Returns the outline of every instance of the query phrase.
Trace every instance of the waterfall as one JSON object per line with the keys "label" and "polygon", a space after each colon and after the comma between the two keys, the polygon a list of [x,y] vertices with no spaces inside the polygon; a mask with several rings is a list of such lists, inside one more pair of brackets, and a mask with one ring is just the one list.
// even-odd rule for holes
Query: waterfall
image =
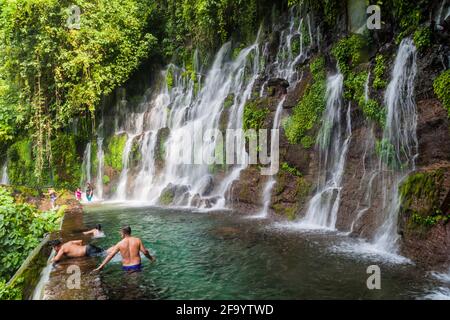
{"label": "waterfall", "polygon": [[8,170],[7,166],[7,162],[6,160],[2,167],[2,175],[1,179],[0,184],[4,185],[8,185],[9,183],[9,179],[7,170]]}
{"label": "waterfall", "polygon": [[[283,30],[280,35],[280,43],[277,54],[275,64],[275,77],[286,79],[289,83],[291,88],[294,88],[299,79],[298,74],[295,67],[306,58],[307,50],[304,50],[310,48],[313,42],[311,24],[309,13],[306,18],[308,30],[308,34],[305,36],[303,28],[305,27],[304,20],[306,19],[295,13],[295,6],[290,10],[289,23],[287,30]],[[309,39],[307,47],[305,49],[306,36]]]}
{"label": "waterfall", "polygon": [[[277,58],[275,62],[275,76],[281,78],[288,80],[290,86],[289,89],[293,89],[301,78],[297,72],[296,67],[302,60],[306,59],[308,51],[312,42],[305,48],[304,43],[304,39],[305,35],[303,34],[304,20],[303,18],[296,16],[294,7],[290,10],[289,25],[288,29],[281,32],[280,39],[280,43],[277,54]],[[263,191],[263,208],[255,217],[263,218],[267,217],[270,204],[272,190],[275,185],[276,181],[274,177],[270,176],[265,184]],[[283,105],[286,97],[283,97],[278,104],[275,115],[272,129],[275,130],[279,129],[281,122],[281,116],[283,109]],[[312,39],[310,18],[307,14],[309,40]],[[296,41],[299,47],[299,52],[295,54],[293,46]],[[295,25],[298,18],[299,22],[297,28]],[[259,96],[262,96],[263,91],[262,89]],[[273,140],[272,140],[271,146],[275,145]],[[273,149],[271,152],[275,152]]]}
{"label": "waterfall", "polygon": [[[365,213],[371,208],[372,204],[373,185],[378,173],[378,169],[372,160],[374,158],[375,148],[375,126],[373,122],[370,122],[365,135],[364,151],[361,165],[363,169],[363,174],[360,181],[358,191],[363,191],[363,195],[361,199],[359,199],[356,210],[357,214],[350,227],[350,233],[354,232],[358,222]],[[368,103],[370,92],[370,86],[369,88],[371,74],[369,70],[364,89],[364,101]]]}
{"label": "waterfall", "polygon": [[86,183],[90,183],[92,178],[91,175],[91,142],[88,142],[84,152],[82,164],[82,171],[81,176],[80,183],[81,189]]}
{"label": "waterfall", "polygon": [[[272,191],[273,188],[276,182],[274,175],[270,175],[265,185],[263,192],[263,207],[257,217],[266,218],[268,215]],[[285,99],[285,97],[283,97],[278,104],[275,115],[272,129],[275,130],[279,129],[281,122],[281,116]],[[271,153],[278,151],[273,148],[275,144],[275,139],[279,138],[278,135],[271,134]]]}
{"label": "waterfall", "polygon": [[450,17],[450,5],[447,9],[444,16],[443,17],[445,6],[446,8],[447,0],[443,0],[436,13],[436,15],[434,19],[436,24],[439,25],[444,21],[446,20],[449,15]]}
{"label": "waterfall", "polygon": [[118,200],[126,200],[128,191],[127,188],[128,179],[129,161],[134,139],[135,139],[136,135],[132,135],[128,134],[122,156],[122,170],[120,176],[119,181],[116,192],[115,199]]}
{"label": "waterfall", "polygon": [[99,200],[103,199],[103,183],[104,163],[104,159],[103,142],[103,138],[99,137],[97,139],[97,169],[96,186],[96,190],[95,188],[96,195]]}
{"label": "waterfall", "polygon": [[[153,93],[149,99],[130,111],[124,91],[119,92],[115,116],[115,135],[127,134],[127,139],[122,156],[122,168],[113,200],[133,200],[144,201],[150,204],[158,204],[160,196],[168,190],[176,195],[170,205],[183,206],[193,205],[197,207],[220,209],[226,208],[233,182],[239,178],[241,171],[247,167],[248,157],[243,139],[236,138],[234,154],[235,160],[233,164],[220,165],[223,171],[219,176],[214,173],[214,165],[204,163],[204,158],[213,158],[222,142],[214,133],[218,130],[231,129],[242,130],[244,106],[251,97],[256,81],[266,67],[266,57],[261,55],[261,51],[268,53],[268,42],[260,44],[262,31],[261,27],[253,44],[241,50],[235,58],[231,59],[231,43],[225,43],[216,54],[208,71],[203,73],[198,52],[194,52],[192,65],[194,70],[187,77],[185,68],[170,64],[162,73],[159,90]],[[272,70],[266,70],[270,76],[284,78],[294,87],[300,78],[296,68],[306,57],[313,41],[312,20],[309,15],[302,17],[297,9],[292,8],[290,13],[287,27],[282,31],[277,56]],[[274,128],[278,129],[282,110],[281,101],[277,110]],[[138,151],[140,155],[138,162],[134,161],[131,169],[130,154]],[[265,194],[270,194],[274,181],[266,189]],[[97,172],[97,185],[101,180],[102,172]],[[264,83],[260,92],[264,94]],[[160,138],[164,131],[164,139]]]}
{"label": "waterfall", "polygon": [[392,71],[391,80],[386,90],[384,99],[387,111],[386,125],[383,134],[383,138],[379,147],[381,149],[380,162],[383,196],[383,222],[375,234],[374,241],[376,246],[386,251],[395,253],[398,249],[397,242],[399,236],[397,232],[397,223],[400,204],[399,188],[402,181],[415,167],[415,161],[418,155],[418,143],[416,134],[417,120],[416,106],[414,99],[414,84],[417,70],[416,59],[416,49],[411,39],[405,37],[400,44]]}
{"label": "waterfall", "polygon": [[341,119],[344,112],[342,103],[343,83],[343,77],[341,73],[327,78],[327,106],[322,121],[322,126],[317,141],[317,145],[319,148],[319,173],[317,187],[317,192],[309,202],[306,214],[300,223],[306,227],[335,229],[335,225],[340,202],[340,195],[347,151],[351,137],[351,123],[350,104],[347,109],[345,126],[343,126]]}

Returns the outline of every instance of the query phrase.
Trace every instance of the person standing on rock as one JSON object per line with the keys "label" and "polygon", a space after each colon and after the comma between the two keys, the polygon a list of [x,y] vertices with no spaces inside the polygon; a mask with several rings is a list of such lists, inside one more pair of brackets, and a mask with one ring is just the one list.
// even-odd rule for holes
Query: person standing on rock
{"label": "person standing on rock", "polygon": [[110,261],[116,254],[120,252],[122,259],[122,270],[129,272],[134,272],[141,271],[142,266],[141,263],[140,251],[152,262],[156,260],[154,256],[150,255],[149,251],[145,247],[140,239],[136,237],[131,237],[131,228],[127,226],[120,229],[122,240],[108,250],[108,255],[98,268],[93,271],[99,271],[103,269],[106,264],[110,262]]}

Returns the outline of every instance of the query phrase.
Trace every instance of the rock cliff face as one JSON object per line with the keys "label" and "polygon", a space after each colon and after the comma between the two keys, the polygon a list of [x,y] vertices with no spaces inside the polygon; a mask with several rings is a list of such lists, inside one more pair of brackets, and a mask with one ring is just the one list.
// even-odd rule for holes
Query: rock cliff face
{"label": "rock cliff face", "polygon": [[[444,106],[437,98],[433,89],[433,82],[436,77],[449,67],[450,50],[448,46],[449,36],[447,32],[435,39],[440,43],[419,51],[417,59],[417,72],[415,84],[415,102],[417,110],[417,126],[418,154],[415,168],[402,183],[399,190],[401,205],[398,220],[398,231],[400,235],[400,253],[427,267],[446,268],[450,265],[450,137],[449,116]],[[379,213],[382,209],[383,189],[380,176],[376,171],[380,161],[376,145],[383,135],[382,126],[369,120],[358,103],[351,102],[352,135],[345,166],[341,194],[341,199],[336,224],[336,228],[370,240],[374,236],[377,227],[383,222]],[[280,127],[280,160],[281,168],[276,177],[276,183],[272,190],[269,212],[274,219],[300,219],[304,215],[311,197],[316,192],[319,156],[317,147],[306,148],[300,144],[293,144],[288,141],[283,126]],[[262,192],[266,179],[259,175],[255,166],[249,166],[233,184],[232,193],[233,205],[235,209],[245,212],[256,212],[263,206]],[[380,32],[377,45],[372,47],[365,68],[373,68],[376,64],[375,58],[380,53],[386,57],[384,77],[384,81],[388,82],[395,55],[396,46],[392,37],[388,40],[386,33]],[[302,78],[295,87],[288,87],[282,112],[284,119],[293,113],[293,108],[304,98],[306,89],[311,85],[312,75],[307,71],[302,73]],[[335,73],[335,63],[331,53],[332,39],[327,39],[322,45],[323,49],[316,53],[325,55],[327,62],[327,73]],[[272,124],[274,115],[273,106],[277,102],[267,100],[259,104],[261,108],[268,107],[271,111],[265,123]],[[384,88],[372,89],[372,96],[383,105]],[[269,89],[272,97],[279,102],[283,95],[282,89]],[[285,82],[278,79],[277,83],[286,86]],[[317,133],[319,124],[311,131]],[[308,61],[298,67],[300,71]],[[373,86],[373,78],[368,85]]]}

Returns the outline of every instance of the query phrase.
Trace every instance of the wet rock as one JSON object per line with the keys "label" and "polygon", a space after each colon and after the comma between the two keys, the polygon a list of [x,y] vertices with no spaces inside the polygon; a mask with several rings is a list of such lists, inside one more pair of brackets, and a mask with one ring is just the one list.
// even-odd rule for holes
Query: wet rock
{"label": "wet rock", "polygon": [[165,144],[170,134],[170,129],[166,127],[159,130],[157,134],[155,158],[155,164],[157,172],[157,173],[161,171],[164,167],[164,162],[166,150],[165,149]]}
{"label": "wet rock", "polygon": [[210,175],[203,177],[200,183],[199,192],[201,196],[208,196],[212,191],[214,187],[214,180],[212,176]]}
{"label": "wet rock", "polygon": [[241,172],[240,179],[233,182],[229,197],[229,201],[236,210],[245,213],[258,211],[262,205],[262,201],[261,196],[265,181],[267,180],[267,176],[262,176],[259,168],[255,166],[250,166]]}
{"label": "wet rock", "polygon": [[419,145],[419,152],[418,165],[429,165],[436,162],[450,160],[450,143],[442,143],[450,138],[449,131],[450,126],[447,111],[437,99],[428,99],[417,102],[418,116],[417,133]]}
{"label": "wet rock", "polygon": [[167,206],[171,205],[176,204],[180,205],[187,204],[189,197],[188,190],[189,192],[189,187],[184,185],[175,185],[171,183],[169,183],[161,192],[160,196],[158,200],[159,204]]}
{"label": "wet rock", "polygon": [[200,193],[199,195],[198,193],[194,195],[191,200],[190,205],[190,206],[199,208],[201,203],[201,198]]}
{"label": "wet rock", "polygon": [[289,87],[289,83],[287,80],[279,78],[272,78],[267,81],[267,95],[270,97],[280,97],[286,94],[287,94],[287,88]]}
{"label": "wet rock", "polygon": [[295,107],[305,94],[306,90],[311,83],[312,81],[312,76],[310,72],[304,72],[303,75],[302,80],[298,82],[296,86],[288,92],[284,103],[283,108],[288,109]]}

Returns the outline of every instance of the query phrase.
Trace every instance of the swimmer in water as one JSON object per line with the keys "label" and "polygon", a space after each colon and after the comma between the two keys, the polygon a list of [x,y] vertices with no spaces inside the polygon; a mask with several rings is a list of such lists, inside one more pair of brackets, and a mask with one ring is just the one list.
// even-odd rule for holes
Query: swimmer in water
{"label": "swimmer in water", "polygon": [[55,257],[52,260],[52,262],[56,262],[60,261],[64,257],[71,258],[84,257],[88,257],[97,255],[103,252],[103,249],[97,247],[91,244],[83,245],[82,240],[77,240],[69,241],[63,244],[61,240],[53,240],[48,243],[52,246],[56,253]]}
{"label": "swimmer in water", "polygon": [[104,237],[105,235],[103,231],[102,232],[102,228],[101,224],[97,224],[95,228],[88,231],[83,232],[84,235],[92,235],[92,237],[96,238],[100,237]]}
{"label": "swimmer in water", "polygon": [[93,271],[98,271],[103,269],[105,265],[111,261],[116,254],[120,252],[122,259],[122,270],[132,273],[131,272],[141,271],[141,262],[140,251],[152,262],[156,260],[154,256],[150,255],[149,251],[145,247],[140,239],[136,237],[131,237],[131,228],[128,226],[122,228],[120,232],[121,234],[122,240],[114,246],[107,250],[108,255],[98,268]]}

